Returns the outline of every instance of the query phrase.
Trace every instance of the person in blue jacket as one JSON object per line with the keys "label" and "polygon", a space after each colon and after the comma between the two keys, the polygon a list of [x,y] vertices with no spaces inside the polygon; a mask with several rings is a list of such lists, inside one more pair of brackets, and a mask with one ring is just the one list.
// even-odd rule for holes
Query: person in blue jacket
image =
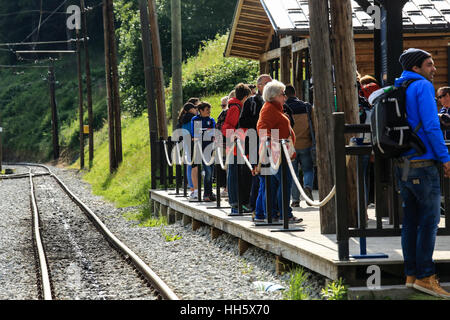
{"label": "person in blue jacket", "polygon": [[[179,114],[178,121],[176,128],[179,129],[184,129],[191,133],[191,121],[193,117],[197,115],[197,107],[193,103],[187,102],[183,107]],[[191,196],[194,191],[194,186],[192,178],[192,166],[186,164],[187,173],[186,171],[187,182],[191,192]],[[183,141],[184,145],[184,150],[188,149],[186,141]],[[194,176],[196,173],[194,171]]]}
{"label": "person in blue jacket", "polygon": [[[211,105],[207,102],[201,102],[197,107],[200,114],[191,119],[191,134],[194,140],[200,140],[202,145],[202,153],[213,141],[214,130],[210,130],[215,128],[215,120],[210,116],[211,112]],[[212,183],[213,165],[207,165],[202,161],[205,174],[204,181],[204,192],[203,201],[209,202],[212,201],[216,201],[216,197],[212,191]],[[189,201],[196,201],[197,196],[197,192],[200,192],[201,188],[196,180],[193,180],[194,184],[194,192]],[[205,154],[206,161],[209,161],[209,156]],[[196,167],[195,163],[192,167]]]}
{"label": "person in blue jacket", "polygon": [[[395,79],[395,86],[400,87],[404,81],[415,80],[408,87],[406,91],[406,111],[411,128],[416,128],[421,123],[418,135],[426,147],[426,152],[420,156],[412,156],[406,182],[402,180],[403,171],[408,169],[402,162],[396,162],[396,173],[403,203],[403,218],[401,240],[406,278],[406,286],[439,297],[450,298],[450,293],[446,292],[440,285],[436,275],[435,265],[432,259],[440,216],[440,204],[441,200],[440,179],[437,163],[442,163],[445,175],[450,176],[450,156],[444,142],[439,120],[436,110],[435,91],[432,83],[436,70],[431,54],[420,49],[411,48],[404,51],[398,60],[404,70],[400,78]],[[412,149],[403,155],[406,156],[414,155],[417,151]]]}

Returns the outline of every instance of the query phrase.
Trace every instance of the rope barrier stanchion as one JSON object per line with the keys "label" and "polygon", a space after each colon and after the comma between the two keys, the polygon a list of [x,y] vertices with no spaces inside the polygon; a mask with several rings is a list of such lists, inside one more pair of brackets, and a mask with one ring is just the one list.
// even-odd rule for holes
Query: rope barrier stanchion
{"label": "rope barrier stanchion", "polygon": [[183,197],[187,197],[187,165],[185,164],[183,164]]}
{"label": "rope barrier stanchion", "polygon": [[[265,173],[264,177],[265,189],[265,209],[266,217],[265,222],[255,222],[254,227],[263,226],[282,225],[282,223],[273,221],[272,212],[273,205],[272,203],[271,180],[271,175]],[[262,161],[265,157],[264,156],[266,153],[268,146],[271,143],[268,139],[263,145],[262,149],[260,153],[258,167],[259,171],[261,171]]]}
{"label": "rope barrier stanchion", "polygon": [[243,210],[243,204],[244,206],[243,200],[244,200],[240,191],[241,191],[241,187],[242,165],[238,163],[238,157],[237,146],[240,142],[238,141],[239,137],[235,137],[234,143],[233,146],[233,154],[236,146],[236,151],[234,155],[234,163],[236,166],[237,175],[236,179],[237,189],[237,198],[238,206],[237,208],[238,212],[229,214],[228,216],[240,216],[251,215],[251,213],[244,213]]}
{"label": "rope barrier stanchion", "polygon": [[173,185],[173,168],[176,164],[176,163],[173,156],[173,142],[171,137],[168,137],[168,144],[169,154],[171,155],[172,159],[172,165],[167,167],[168,171],[168,185],[171,186]]}
{"label": "rope barrier stanchion", "polygon": [[[166,173],[165,175],[166,169],[165,163],[164,161],[160,161],[160,170],[159,174],[160,186],[164,186],[164,190],[167,190]],[[166,149],[165,146],[166,142],[161,136],[160,141],[160,152],[161,156],[165,151]],[[168,156],[166,153],[167,159],[170,163],[170,159],[169,161]]]}
{"label": "rope barrier stanchion", "polygon": [[[197,201],[200,202],[202,201],[201,190],[202,192],[202,162],[201,158],[202,150],[200,149],[199,148],[200,156],[198,161],[197,162],[195,157],[194,160],[194,161],[199,163],[195,166],[197,166],[197,184],[198,196]],[[196,144],[195,140],[194,142],[194,153],[196,150],[196,145],[201,146],[198,144]]]}
{"label": "rope barrier stanchion", "polygon": [[[280,152],[281,164],[281,188],[282,199],[281,210],[283,218],[283,229],[274,229],[269,231],[274,232],[294,232],[305,231],[305,228],[289,228],[289,218],[288,214],[289,202],[290,195],[287,189],[288,179],[288,172],[287,163],[290,162],[290,158],[283,152]],[[284,149],[287,140],[281,140],[281,145]]]}
{"label": "rope barrier stanchion", "polygon": [[[219,164],[217,160],[215,166],[216,187],[216,206],[214,207],[207,207],[207,209],[223,209],[232,208],[229,206],[224,206],[226,207],[221,206],[221,202],[220,187],[222,182],[221,179],[221,175],[219,174],[219,170],[223,170],[220,164]],[[222,156],[219,150],[221,149],[221,145],[216,145],[215,149],[216,151],[216,156],[220,158]]]}

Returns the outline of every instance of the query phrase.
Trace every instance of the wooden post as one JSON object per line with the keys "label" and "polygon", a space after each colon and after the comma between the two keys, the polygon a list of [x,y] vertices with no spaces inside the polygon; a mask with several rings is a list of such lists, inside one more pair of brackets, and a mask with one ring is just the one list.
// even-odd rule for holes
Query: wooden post
{"label": "wooden post", "polygon": [[173,131],[176,127],[177,123],[178,114],[181,109],[183,105],[182,76],[182,42],[181,19],[181,7],[180,0],[171,0],[171,6],[172,16],[171,23],[172,35],[172,125]]}
{"label": "wooden post", "polygon": [[[356,74],[356,63],[353,31],[352,22],[352,9],[350,0],[330,0],[331,17],[333,50],[337,104],[338,111],[343,111],[345,115],[345,122],[348,124],[355,124],[359,123],[358,112],[358,96]],[[356,178],[356,156],[347,157],[347,187],[349,191],[347,193],[349,225],[353,227],[357,227],[358,215],[357,205]],[[347,137],[346,142],[348,143],[350,137]]]}
{"label": "wooden post", "polygon": [[77,70],[78,76],[79,110],[79,127],[80,133],[79,131],[80,147],[80,169],[84,169],[84,137],[83,126],[84,128],[83,117],[84,113],[83,106],[83,95],[82,78],[81,61],[80,38],[79,31],[77,28],[76,33],[77,42],[76,40],[77,56]]}
{"label": "wooden post", "polygon": [[86,76],[87,98],[88,117],[89,131],[88,137],[89,145],[89,168],[93,167],[92,166],[94,154],[94,142],[93,121],[92,98],[92,86],[91,75],[89,54],[88,41],[87,19],[86,15],[85,0],[80,0],[80,3],[82,12],[83,34],[84,41],[83,41],[85,53],[85,68]]}
{"label": "wooden post", "polygon": [[119,166],[123,159],[122,150],[121,123],[121,113],[120,106],[119,87],[118,64],[116,43],[115,36],[114,20],[113,9],[113,0],[109,0],[109,7],[108,11],[109,17],[109,29],[110,51],[110,64],[112,76],[112,81],[114,108],[115,134],[115,139],[117,166]]}
{"label": "wooden post", "polygon": [[59,137],[58,128],[58,120],[56,104],[55,91],[55,82],[54,67],[51,61],[50,64],[48,78],[49,86],[50,102],[52,118],[52,130],[53,152],[53,157],[56,161],[59,157],[59,142],[58,135]]}
{"label": "wooden post", "polygon": [[300,99],[303,95],[303,54],[302,56],[303,51],[304,50],[301,51],[292,53],[293,73],[293,85],[296,91],[297,95]]}
{"label": "wooden post", "polygon": [[154,85],[155,83],[154,74],[151,69],[153,64],[153,60],[150,35],[148,11],[147,4],[147,0],[139,0],[141,27],[143,53],[144,69],[146,92],[146,98],[148,118],[150,141],[151,163],[151,175],[151,189],[156,189],[156,181],[157,163],[159,163],[158,130],[157,115],[157,111]]}
{"label": "wooden post", "polygon": [[113,95],[111,71],[110,60],[110,52],[109,29],[109,16],[108,12],[109,8],[109,0],[103,0],[103,12],[104,34],[105,65],[105,73],[107,94],[108,112],[108,125],[109,147],[109,165],[110,173],[113,173],[118,167],[116,156],[115,145],[115,129],[113,100],[112,95]]}
{"label": "wooden post", "polygon": [[[310,16],[316,17],[310,21],[312,71],[314,82],[314,95],[315,115],[317,126],[316,137],[317,159],[319,194],[320,199],[323,199],[331,190],[334,185],[333,177],[334,149],[334,141],[329,129],[333,128],[332,115],[334,108],[333,86],[332,82],[331,51],[329,40],[329,23],[328,0],[309,0],[309,6]],[[330,201],[324,206],[320,208],[320,225],[322,234],[332,234],[336,232],[335,215],[335,205],[334,201]]]}
{"label": "wooden post", "polygon": [[164,88],[163,65],[162,64],[161,49],[158,22],[157,17],[155,0],[148,0],[148,5],[150,24],[151,30],[152,46],[154,62],[154,71],[156,83],[156,87],[158,107],[158,123],[159,137],[161,138],[167,139],[168,136],[165,103]]}
{"label": "wooden post", "polygon": [[261,75],[264,74],[269,74],[270,72],[269,68],[269,64],[268,61],[261,62],[260,60],[259,65],[259,72]]}
{"label": "wooden post", "polygon": [[291,83],[291,46],[286,46],[288,47],[282,47],[281,49],[280,64],[281,82],[285,84]]}

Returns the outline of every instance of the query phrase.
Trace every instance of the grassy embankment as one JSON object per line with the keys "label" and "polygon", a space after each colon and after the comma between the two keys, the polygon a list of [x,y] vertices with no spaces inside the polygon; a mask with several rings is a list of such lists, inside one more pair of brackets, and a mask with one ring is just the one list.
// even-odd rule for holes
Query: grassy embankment
{"label": "grassy embankment", "polygon": [[[95,156],[92,169],[84,174],[84,179],[92,185],[93,192],[112,202],[118,207],[127,207],[134,206],[138,207],[134,214],[129,215],[128,218],[138,220],[144,225],[151,225],[156,223],[150,219],[150,213],[148,193],[151,184],[150,177],[151,166],[150,159],[149,133],[147,113],[137,118],[122,116],[123,162],[115,173],[111,175],[109,171],[108,133],[106,125],[94,134]],[[223,57],[223,45],[214,44],[201,51],[198,56],[190,58],[183,66],[183,76],[188,78],[192,73],[220,62]],[[216,118],[221,110],[220,99],[227,94],[223,92],[199,97],[203,100],[209,102],[212,106],[212,117]],[[73,163],[72,168],[79,168],[79,161]],[[168,105],[170,102],[170,92],[168,92]],[[88,159],[87,148],[85,159]],[[171,125],[169,125],[169,134],[171,131]]]}

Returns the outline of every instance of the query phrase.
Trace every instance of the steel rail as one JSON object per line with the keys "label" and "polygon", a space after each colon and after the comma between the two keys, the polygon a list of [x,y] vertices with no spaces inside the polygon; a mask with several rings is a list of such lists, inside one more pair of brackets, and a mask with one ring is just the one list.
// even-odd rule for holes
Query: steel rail
{"label": "steel rail", "polygon": [[170,300],[180,300],[179,298],[162,280],[143,260],[114,235],[90,209],[74,194],[68,188],[47,166],[39,164],[23,163],[15,163],[15,165],[34,166],[44,168],[48,171],[50,176],[54,178],[61,187],[66,193],[82,210],[90,219],[111,245],[122,254],[133,262],[134,265],[142,274],[155,288],[159,293],[163,299]]}
{"label": "steel rail", "polygon": [[39,224],[39,213],[38,209],[34,190],[33,175],[30,168],[29,177],[30,187],[31,191],[30,194],[30,198],[32,209],[33,231],[34,235],[35,235],[34,239],[37,251],[39,265],[40,267],[40,278],[43,300],[52,300],[52,293],[48,268],[44,247],[43,247]]}

